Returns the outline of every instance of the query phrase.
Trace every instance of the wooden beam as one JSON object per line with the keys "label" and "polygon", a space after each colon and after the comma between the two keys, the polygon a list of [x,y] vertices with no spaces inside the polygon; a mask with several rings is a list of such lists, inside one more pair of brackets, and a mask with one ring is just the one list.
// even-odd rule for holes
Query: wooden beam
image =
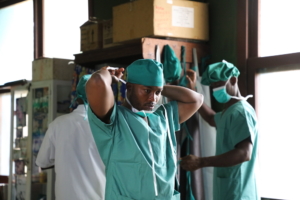
{"label": "wooden beam", "polygon": [[33,2],[34,10],[33,8],[34,14],[34,59],[44,58],[44,29],[43,22],[44,14],[43,16],[44,10],[44,0],[33,0]]}
{"label": "wooden beam", "polygon": [[161,39],[144,37],[146,38],[143,38],[126,42],[117,46],[101,49],[84,52],[80,54],[75,54],[75,63],[83,66],[90,67],[97,64],[108,62],[118,63],[123,64],[129,64],[137,59],[155,59],[155,53],[156,45],[159,45],[162,53],[164,45],[169,44],[173,49],[177,57],[180,59],[180,50],[181,46],[186,46],[186,63],[192,63],[192,49],[197,48],[198,60],[199,62],[202,56],[203,57],[208,55],[209,49],[207,43],[203,42],[193,42],[178,40]]}
{"label": "wooden beam", "polygon": [[168,40],[152,38],[142,38],[142,50],[143,58],[146,59],[155,59],[155,51],[156,45],[159,45],[161,50],[161,58],[163,58],[163,48],[165,45],[169,45],[173,50],[176,55],[176,56],[180,61],[181,51],[181,46],[185,46],[186,52],[186,62],[188,63],[192,63],[193,61],[192,52],[193,48],[196,48],[197,52],[198,62],[201,61],[201,58],[207,56],[209,51],[208,46],[206,43],[202,42],[189,42],[172,40]]}
{"label": "wooden beam", "polygon": [[[259,70],[265,70],[269,72],[272,71],[280,71],[287,70],[300,69],[299,62],[300,64],[300,53],[291,53],[293,54],[288,54],[276,56],[260,57],[253,58],[249,58],[247,63],[248,67],[248,76],[249,94],[253,94],[255,97],[256,91],[256,84],[255,86],[257,74]],[[251,98],[247,101],[254,107],[255,107],[255,98]]]}
{"label": "wooden beam", "polygon": [[95,17],[94,6],[94,0],[88,0],[88,19],[92,18],[90,17]]}
{"label": "wooden beam", "polygon": [[250,1],[249,2],[249,32],[248,30],[249,36],[249,57],[253,58],[254,57],[258,57],[258,45],[259,21],[259,8],[260,10],[258,3],[259,0],[252,0]]}
{"label": "wooden beam", "polygon": [[248,94],[247,87],[247,69],[248,49],[248,0],[241,0],[237,1],[237,66],[240,71],[239,81],[239,85],[240,91],[243,96],[245,96]]}
{"label": "wooden beam", "polygon": [[0,183],[4,183],[7,184],[8,182],[8,176],[6,176],[0,175]]}
{"label": "wooden beam", "polygon": [[2,8],[13,5],[14,4],[19,3],[23,1],[26,1],[24,0],[0,0],[0,8]]}

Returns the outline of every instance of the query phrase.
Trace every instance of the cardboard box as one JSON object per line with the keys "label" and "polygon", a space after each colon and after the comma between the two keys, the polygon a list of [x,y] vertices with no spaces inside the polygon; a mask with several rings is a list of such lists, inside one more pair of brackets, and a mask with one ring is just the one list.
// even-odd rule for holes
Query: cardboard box
{"label": "cardboard box", "polygon": [[149,36],[165,37],[184,38],[184,39],[201,40],[207,41],[209,38],[208,15],[208,4],[199,2],[178,0],[139,0],[123,4],[113,7],[113,23],[114,27],[113,38],[113,42],[120,42],[133,39]]}
{"label": "cardboard box", "polygon": [[74,64],[68,64],[73,60],[54,58],[41,58],[43,59],[34,60],[32,63],[32,81],[54,80],[65,80],[72,81],[73,74],[74,70]]}
{"label": "cardboard box", "polygon": [[116,46],[120,44],[113,43],[113,20],[107,20],[102,22],[102,36],[103,40],[102,41],[102,48],[106,48]]}
{"label": "cardboard box", "polygon": [[80,26],[81,32],[81,51],[88,51],[98,49],[106,48],[118,45],[113,43],[113,21],[111,20],[100,20],[92,19]]}
{"label": "cardboard box", "polygon": [[80,25],[81,35],[81,46],[80,50],[83,51],[87,51],[102,48],[102,27],[101,22],[94,18],[91,18],[90,20],[86,22],[81,26]]}

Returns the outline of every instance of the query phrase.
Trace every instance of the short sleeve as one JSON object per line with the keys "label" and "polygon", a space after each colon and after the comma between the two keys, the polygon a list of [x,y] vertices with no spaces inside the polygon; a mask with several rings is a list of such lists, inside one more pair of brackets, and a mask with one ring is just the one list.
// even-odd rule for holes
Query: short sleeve
{"label": "short sleeve", "polygon": [[[168,119],[171,130],[172,131],[178,131],[180,128],[179,119],[178,106],[177,101],[172,101],[166,104],[163,104],[166,110],[168,115]],[[163,108],[161,107],[157,110],[160,111],[164,111],[162,110]]]}
{"label": "short sleeve", "polygon": [[99,132],[99,131],[104,132],[108,134],[112,133],[111,132],[112,126],[114,123],[116,116],[116,104],[114,104],[113,110],[111,115],[110,118],[110,123],[108,124],[105,123],[96,116],[90,107],[88,107],[88,117],[90,126],[93,134]]}
{"label": "short sleeve", "polygon": [[55,128],[53,124],[50,124],[44,138],[38,154],[36,161],[36,163],[39,167],[44,168],[50,167],[54,165],[55,163],[55,142],[54,142],[52,137],[55,131]]}
{"label": "short sleeve", "polygon": [[113,109],[110,119],[110,123],[108,124],[105,123],[98,118],[93,112],[89,106],[88,111],[88,117],[91,130],[93,137],[99,153],[104,163],[107,164],[109,155],[110,155],[110,147],[112,146],[114,133],[113,131],[114,125],[116,121],[117,106],[115,103]]}
{"label": "short sleeve", "polygon": [[234,146],[238,144],[240,142],[250,137],[253,144],[254,140],[254,133],[253,131],[254,129],[251,117],[251,115],[247,115],[247,113],[244,113],[240,112],[236,115],[234,115],[234,116],[231,120],[232,122],[230,130],[231,134],[230,134],[232,142],[234,145]]}
{"label": "short sleeve", "polygon": [[171,101],[170,103],[172,110],[172,112],[170,113],[173,117],[173,119],[174,127],[175,131],[179,131],[180,130],[179,115],[178,110],[178,106],[177,101]]}

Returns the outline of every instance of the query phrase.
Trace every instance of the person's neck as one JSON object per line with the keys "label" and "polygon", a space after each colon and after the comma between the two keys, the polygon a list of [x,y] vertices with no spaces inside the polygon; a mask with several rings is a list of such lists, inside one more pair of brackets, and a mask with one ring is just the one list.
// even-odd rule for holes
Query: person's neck
{"label": "person's neck", "polygon": [[229,99],[231,100],[229,101],[224,105],[224,109],[223,112],[232,105],[242,100],[233,99]]}
{"label": "person's neck", "polygon": [[[125,101],[120,105],[126,107],[127,109],[132,110],[132,106],[127,103],[129,102]],[[145,120],[146,123],[149,124],[148,119],[149,118],[145,117],[139,116],[144,120]]]}
{"label": "person's neck", "polygon": [[131,104],[130,106],[126,100],[125,99],[121,105],[122,106],[123,106],[129,109],[130,111],[131,109]]}
{"label": "person's neck", "polygon": [[[224,104],[224,108],[222,112],[224,113],[229,107],[238,102],[242,100],[234,99],[235,98],[231,98],[228,102]],[[238,89],[234,96],[238,97],[242,97],[239,91]]]}

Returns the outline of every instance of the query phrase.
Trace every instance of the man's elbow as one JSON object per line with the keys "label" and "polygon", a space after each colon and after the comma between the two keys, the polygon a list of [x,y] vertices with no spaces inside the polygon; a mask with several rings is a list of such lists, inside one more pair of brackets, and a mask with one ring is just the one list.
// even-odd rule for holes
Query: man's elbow
{"label": "man's elbow", "polygon": [[102,89],[101,88],[105,83],[100,74],[94,73],[87,82],[85,87],[87,95],[88,98],[90,93],[91,94],[92,94],[96,92],[100,92],[98,90]]}
{"label": "man's elbow", "polygon": [[250,161],[251,159],[252,153],[253,152],[249,150],[245,150],[243,153],[243,162]]}
{"label": "man's elbow", "polygon": [[204,100],[204,96],[202,94],[198,93],[197,102],[197,106],[198,110],[197,108],[198,111],[203,104]]}
{"label": "man's elbow", "polygon": [[102,81],[100,75],[96,73],[94,73],[87,82],[86,85],[86,87],[91,87],[95,86],[100,85]]}

